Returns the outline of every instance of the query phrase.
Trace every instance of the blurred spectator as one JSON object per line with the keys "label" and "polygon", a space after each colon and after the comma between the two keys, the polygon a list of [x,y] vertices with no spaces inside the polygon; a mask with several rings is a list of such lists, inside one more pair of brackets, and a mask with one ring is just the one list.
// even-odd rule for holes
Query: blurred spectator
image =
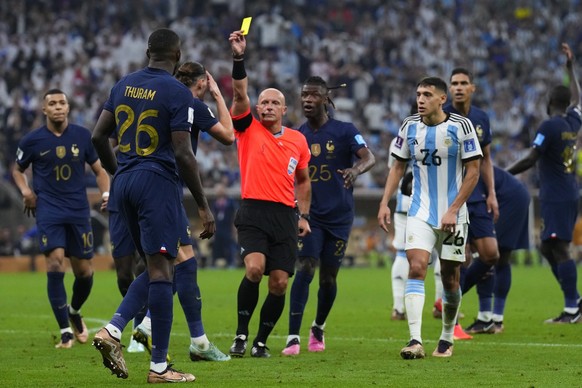
{"label": "blurred spectator", "polygon": [[238,257],[238,252],[235,235],[234,222],[234,218],[237,210],[237,206],[234,200],[228,197],[225,185],[221,183],[215,187],[216,193],[216,197],[211,207],[213,213],[215,218],[216,226],[216,232],[212,240],[212,267],[218,266],[219,260],[224,260],[224,267],[231,268],[238,267],[238,263],[235,257]]}
{"label": "blurred spectator", "polygon": [[[260,54],[248,57],[249,69],[262,69],[249,87],[251,99],[256,100],[254,91],[266,85],[279,86],[289,98],[285,125],[297,126],[302,118],[298,95],[303,80],[312,75],[322,76],[330,85],[346,82],[346,90],[334,94],[337,107],[336,118],[354,122],[369,141],[371,149],[381,159],[401,120],[409,112],[409,98],[418,79],[428,74],[446,78],[454,66],[471,68],[479,80],[479,105],[492,115],[494,137],[499,139],[493,155],[496,164],[506,164],[515,159],[512,147],[519,150],[530,145],[529,132],[545,117],[546,87],[565,76],[554,54],[562,40],[568,42],[578,57],[582,57],[581,8],[578,0],[550,1],[494,0],[490,1],[396,0],[388,2],[373,0],[331,2],[327,0],[303,1],[213,0],[209,2],[142,0],[80,2],[69,1],[5,0],[0,3],[0,159],[4,171],[14,162],[17,140],[42,120],[37,98],[49,85],[63,89],[71,95],[72,120],[91,129],[96,122],[95,115],[107,97],[109,90],[122,74],[145,65],[143,54],[135,51],[155,25],[168,25],[181,33],[184,43],[183,60],[213,59],[207,68],[215,75],[229,105],[231,100],[230,59],[222,48],[225,34],[239,27],[243,16],[255,15],[247,40]],[[209,146],[206,151],[210,156],[208,161],[200,160],[205,186],[212,187],[227,175],[229,187],[239,185],[235,150]],[[378,162],[370,176],[379,178],[378,188],[383,186],[384,165]],[[530,188],[536,183],[525,177]],[[432,61],[426,61],[428,51]]]}
{"label": "blurred spectator", "polygon": [[15,248],[11,229],[8,227],[0,228],[0,256],[10,256],[14,255]]}

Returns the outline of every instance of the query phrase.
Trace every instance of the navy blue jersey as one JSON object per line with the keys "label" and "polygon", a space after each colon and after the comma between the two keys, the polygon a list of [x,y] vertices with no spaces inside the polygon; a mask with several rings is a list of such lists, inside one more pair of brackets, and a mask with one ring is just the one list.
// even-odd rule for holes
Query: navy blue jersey
{"label": "navy blue jersey", "polygon": [[353,124],[333,119],[329,119],[321,128],[315,132],[306,121],[298,130],[306,137],[312,155],[309,162],[309,172],[312,188],[312,200],[310,213],[312,222],[318,223],[331,227],[346,226],[351,227],[353,220],[354,212],[353,189],[344,188],[344,181],[341,174],[336,170],[351,168],[356,157],[356,152],[361,148],[366,147],[365,141]]}
{"label": "navy blue jersey", "polygon": [[198,145],[199,135],[200,132],[206,132],[216,124],[218,123],[218,120],[208,106],[204,102],[197,98],[193,98],[194,121],[192,127],[191,138],[192,146],[194,154],[196,154]]}
{"label": "navy blue jersey", "polygon": [[89,217],[89,207],[86,190],[85,175],[85,163],[92,164],[98,160],[97,154],[91,142],[91,134],[88,129],[74,124],[70,124],[59,137],[51,132],[46,125],[30,132],[21,139],[18,147],[16,163],[24,170],[32,163],[33,181],[33,189],[37,197],[36,218],[45,222],[85,222]]}
{"label": "navy blue jersey", "polygon": [[194,112],[192,108],[193,99],[190,90],[166,71],[147,67],[124,77],[113,87],[104,108],[114,114],[117,125],[115,132],[119,144],[117,157],[118,163],[118,175],[130,170],[151,170],[174,181],[178,175],[171,139],[171,131],[190,131],[194,118]]}
{"label": "navy blue jersey", "polygon": [[577,134],[582,124],[581,112],[579,108],[570,108],[565,115],[554,116],[542,122],[533,141],[533,147],[538,150],[541,156],[538,162],[540,189],[540,200],[554,202],[575,200],[579,197],[575,171],[575,154]]}
{"label": "navy blue jersey", "polygon": [[499,247],[503,249],[529,249],[529,227],[528,223],[530,196],[527,189],[524,184],[511,174],[504,170],[494,166],[494,182],[499,208],[499,218],[495,225],[496,235]]}
{"label": "navy blue jersey", "polygon": [[[467,117],[472,123],[475,129],[481,148],[482,149],[492,142],[492,135],[490,127],[490,122],[487,113],[481,109],[471,104]],[[488,193],[486,185],[481,176],[480,176],[479,180],[472,193],[468,199],[467,203],[482,201],[485,201]],[[443,108],[444,111],[448,113],[452,113],[461,114],[453,107],[452,103],[447,103]]]}

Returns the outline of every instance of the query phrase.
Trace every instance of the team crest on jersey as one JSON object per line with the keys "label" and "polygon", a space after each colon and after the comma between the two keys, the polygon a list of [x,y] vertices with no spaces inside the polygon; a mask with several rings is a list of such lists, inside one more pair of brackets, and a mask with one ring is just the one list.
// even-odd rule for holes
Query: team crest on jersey
{"label": "team crest on jersey", "polygon": [[75,144],[73,144],[71,148],[71,151],[73,156],[73,160],[78,160],[79,154],[80,152],[78,146]]}
{"label": "team crest on jersey", "polygon": [[66,148],[63,146],[57,146],[56,149],[56,153],[57,157],[61,159],[65,157],[66,153]]}
{"label": "team crest on jersey", "polygon": [[329,140],[326,144],[326,149],[328,152],[329,153],[333,153],[335,149],[335,145],[334,145],[332,140]]}
{"label": "team crest on jersey", "polygon": [[298,163],[298,162],[295,158],[291,157],[289,161],[288,167],[287,171],[288,175],[292,175],[294,172]]}
{"label": "team crest on jersey", "polygon": [[475,128],[475,130],[479,139],[482,140],[483,136],[483,127],[482,129],[481,125],[477,125]]}
{"label": "team crest on jersey", "polygon": [[463,142],[465,152],[474,152],[476,149],[476,145],[474,139],[468,139]]}
{"label": "team crest on jersey", "polygon": [[409,242],[411,243],[415,240],[414,239],[413,235],[409,235],[407,239],[408,241]]}
{"label": "team crest on jersey", "polygon": [[321,145],[319,144],[315,144],[315,143],[311,145],[311,154],[316,157],[320,155],[321,153]]}
{"label": "team crest on jersey", "polygon": [[446,147],[451,147],[453,143],[452,138],[447,136],[447,137],[444,138],[443,142]]}

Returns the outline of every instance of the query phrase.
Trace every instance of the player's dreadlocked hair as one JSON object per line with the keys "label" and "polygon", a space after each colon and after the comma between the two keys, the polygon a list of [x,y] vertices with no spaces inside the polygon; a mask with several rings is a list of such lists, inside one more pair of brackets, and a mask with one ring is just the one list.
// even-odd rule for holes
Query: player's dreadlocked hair
{"label": "player's dreadlocked hair", "polygon": [[[335,105],[329,95],[330,91],[335,89],[344,88],[348,85],[344,84],[346,83],[335,86],[329,87],[323,78],[319,76],[309,76],[303,85],[321,86],[324,90],[328,101],[331,106],[335,109]],[[325,105],[326,112],[327,114],[327,104],[323,104]]]}
{"label": "player's dreadlocked hair", "polygon": [[197,62],[186,62],[178,68],[175,76],[178,80],[186,86],[189,87],[202,77],[206,77],[206,71],[205,67],[201,64]]}

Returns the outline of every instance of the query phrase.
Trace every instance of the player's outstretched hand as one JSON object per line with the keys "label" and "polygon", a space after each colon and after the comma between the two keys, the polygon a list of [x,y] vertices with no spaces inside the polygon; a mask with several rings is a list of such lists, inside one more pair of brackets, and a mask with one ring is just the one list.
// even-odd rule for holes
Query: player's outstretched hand
{"label": "player's outstretched hand", "polygon": [[574,60],[574,57],[571,49],[567,43],[562,43],[561,47],[562,51],[566,56],[567,62],[568,67],[569,65],[570,67]]}

